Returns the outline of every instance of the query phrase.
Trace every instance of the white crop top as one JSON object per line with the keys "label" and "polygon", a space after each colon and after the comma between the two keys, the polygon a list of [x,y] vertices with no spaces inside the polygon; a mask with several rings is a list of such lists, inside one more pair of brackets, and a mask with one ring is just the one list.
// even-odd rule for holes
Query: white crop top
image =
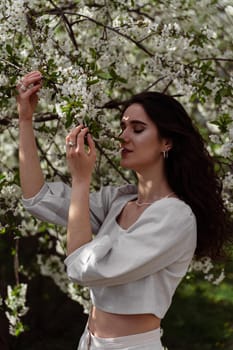
{"label": "white crop top", "polygon": [[[120,227],[116,219],[127,202],[137,197],[137,188],[133,185],[126,185],[121,187],[104,187],[98,192],[90,193],[90,209],[92,229],[95,236],[93,240],[74,251],[65,260],[69,278],[84,286],[89,286],[92,304],[103,311],[120,314],[132,314],[151,313],[162,319],[168,309],[177,286],[185,274],[192,259],[196,246],[196,219],[190,207],[182,201],[176,198],[163,198],[147,207],[135,223],[126,230]],[[46,183],[35,197],[23,200],[25,208],[41,220],[66,226],[70,200],[70,187],[62,183]]]}

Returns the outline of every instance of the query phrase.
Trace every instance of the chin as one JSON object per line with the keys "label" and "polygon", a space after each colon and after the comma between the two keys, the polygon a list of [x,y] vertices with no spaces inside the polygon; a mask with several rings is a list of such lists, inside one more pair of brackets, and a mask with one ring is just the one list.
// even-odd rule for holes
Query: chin
{"label": "chin", "polygon": [[123,160],[120,161],[120,166],[123,168],[128,169],[132,169],[132,167]]}
{"label": "chin", "polygon": [[120,166],[125,169],[128,169],[133,171],[137,171],[138,170],[135,170],[139,168],[134,164],[135,165],[128,163],[130,162],[124,162],[124,160],[120,162]]}

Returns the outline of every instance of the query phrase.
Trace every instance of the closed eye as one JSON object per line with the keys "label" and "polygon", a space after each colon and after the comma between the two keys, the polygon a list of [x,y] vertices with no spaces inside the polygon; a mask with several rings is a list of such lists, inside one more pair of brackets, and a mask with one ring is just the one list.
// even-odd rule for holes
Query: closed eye
{"label": "closed eye", "polygon": [[[131,130],[135,133],[140,133],[144,131],[146,126],[147,125],[143,122],[139,120],[131,120],[129,123]],[[124,120],[122,120],[120,126],[121,126],[121,130],[120,135],[122,134],[128,125],[127,126]]]}
{"label": "closed eye", "polygon": [[142,128],[144,129],[135,129],[133,130],[135,134],[136,133],[140,133],[144,131],[146,129]]}
{"label": "closed eye", "polygon": [[[144,131],[146,129],[142,128],[138,129],[140,128],[136,129],[137,128],[133,129],[133,132],[136,133],[140,133]],[[124,132],[125,128],[123,127],[120,132],[119,135],[119,136]]]}

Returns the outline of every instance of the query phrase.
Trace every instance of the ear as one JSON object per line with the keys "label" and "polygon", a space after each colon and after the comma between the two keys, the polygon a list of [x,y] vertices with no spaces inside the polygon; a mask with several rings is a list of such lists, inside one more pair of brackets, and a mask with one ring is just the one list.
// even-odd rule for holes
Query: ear
{"label": "ear", "polygon": [[165,138],[164,141],[164,146],[166,151],[170,151],[168,150],[172,149],[173,145],[172,139],[168,138]]}

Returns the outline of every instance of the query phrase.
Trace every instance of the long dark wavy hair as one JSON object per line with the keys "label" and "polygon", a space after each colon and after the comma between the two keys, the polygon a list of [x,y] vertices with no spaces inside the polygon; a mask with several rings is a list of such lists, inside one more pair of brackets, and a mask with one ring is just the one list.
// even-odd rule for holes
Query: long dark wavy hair
{"label": "long dark wavy hair", "polygon": [[162,138],[168,138],[172,140],[173,146],[165,160],[165,167],[167,179],[169,184],[178,197],[186,202],[192,209],[196,217],[197,223],[197,246],[195,254],[197,258],[204,256],[209,256],[214,259],[222,256],[224,243],[232,240],[232,224],[229,213],[224,206],[221,194],[222,190],[222,184],[220,179],[216,173],[214,167],[215,161],[210,155],[205,146],[203,139],[185,110],[181,104],[174,98],[168,95],[157,92],[147,91],[133,96],[123,104],[123,109],[122,114],[132,103],[138,103],[143,106],[144,110],[157,127]]}

